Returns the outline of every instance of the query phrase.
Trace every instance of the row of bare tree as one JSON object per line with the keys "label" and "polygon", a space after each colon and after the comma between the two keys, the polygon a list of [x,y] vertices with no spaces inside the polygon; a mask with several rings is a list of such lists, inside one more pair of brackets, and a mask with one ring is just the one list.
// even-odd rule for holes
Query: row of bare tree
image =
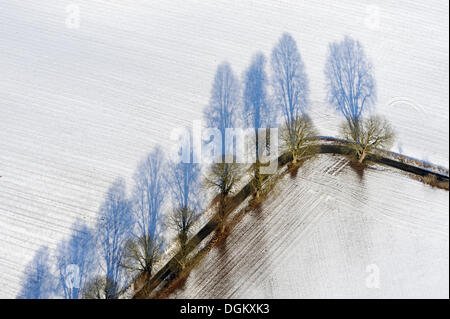
{"label": "row of bare tree", "polygon": [[[52,296],[63,296],[67,298],[117,298],[126,281],[139,274],[150,280],[155,265],[165,247],[166,234],[170,228],[174,233],[181,257],[179,261],[182,270],[187,264],[187,244],[194,223],[205,205],[205,187],[217,197],[217,210],[223,231],[226,221],[226,201],[235,188],[243,174],[245,168],[240,164],[223,160],[209,166],[202,177],[202,167],[191,159],[189,163],[168,161],[160,148],[156,147],[139,165],[134,176],[134,183],[131,196],[127,195],[124,180],[119,178],[113,182],[107,193],[100,209],[95,231],[80,223],[74,225],[74,234],[58,246],[56,257],[56,276],[51,275],[48,250],[40,249],[27,272],[20,296],[26,298],[44,298]],[[241,126],[254,129],[258,140],[258,129],[282,126],[281,139],[286,150],[292,153],[294,164],[308,156],[305,148],[317,134],[308,113],[310,106],[308,80],[303,62],[295,40],[285,32],[271,52],[271,77],[266,74],[266,59],[262,53],[255,54],[243,76],[242,84],[227,62],[220,64],[216,71],[209,104],[205,109],[204,116],[207,125],[218,129],[222,135],[221,157],[225,159],[227,152],[226,129]],[[388,147],[394,136],[393,130],[387,121],[379,116],[362,116],[376,104],[375,82],[371,66],[360,43],[346,36],[343,41],[330,44],[325,70],[329,103],[345,117],[341,133],[354,149],[355,158],[362,163],[368,153],[380,148]],[[259,196],[263,187],[263,177],[260,173],[260,142],[255,140],[256,163],[246,168],[254,182],[255,196]]]}

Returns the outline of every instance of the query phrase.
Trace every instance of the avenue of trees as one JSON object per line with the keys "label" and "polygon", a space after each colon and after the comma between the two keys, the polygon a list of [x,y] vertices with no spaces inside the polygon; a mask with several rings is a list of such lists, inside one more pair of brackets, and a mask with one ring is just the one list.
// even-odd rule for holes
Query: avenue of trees
{"label": "avenue of trees", "polygon": [[[154,268],[168,245],[167,233],[171,232],[181,257],[177,260],[182,270],[188,263],[187,243],[192,235],[194,225],[208,202],[212,202],[219,218],[221,232],[225,229],[227,213],[227,202],[246,173],[253,184],[254,196],[259,197],[264,185],[264,177],[260,170],[262,164],[261,153],[267,150],[270,138],[259,131],[272,127],[280,127],[282,147],[292,155],[292,163],[296,164],[308,156],[308,146],[313,144],[313,139],[318,135],[308,114],[311,108],[309,97],[309,82],[305,66],[297,44],[290,34],[284,33],[274,46],[269,61],[260,51],[254,54],[240,80],[228,62],[221,63],[217,68],[211,89],[210,100],[203,113],[204,121],[208,127],[216,128],[221,135],[220,148],[215,154],[218,160],[206,165],[194,162],[192,150],[187,163],[168,158],[161,148],[156,147],[139,163],[132,180],[133,184],[128,193],[124,178],[115,179],[107,191],[99,211],[97,223],[92,230],[78,220],[73,226],[73,234],[59,244],[53,256],[46,247],[37,251],[25,274],[19,298],[118,298],[125,285],[138,276],[143,276],[148,281],[154,273]],[[381,148],[388,148],[393,141],[394,131],[386,119],[378,115],[370,115],[376,104],[376,86],[372,68],[360,42],[346,36],[342,41],[330,44],[324,70],[328,103],[344,117],[340,134],[354,151],[355,159],[360,162],[364,161],[367,155]],[[239,127],[254,130],[254,147],[250,149],[256,161],[250,165],[239,163],[233,156],[233,140],[226,139],[227,129]],[[190,145],[194,144],[190,135],[184,140]]]}

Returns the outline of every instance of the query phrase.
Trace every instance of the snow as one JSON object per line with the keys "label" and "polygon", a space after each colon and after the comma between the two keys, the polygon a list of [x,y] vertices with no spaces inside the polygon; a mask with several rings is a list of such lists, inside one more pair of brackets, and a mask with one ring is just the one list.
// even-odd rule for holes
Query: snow
{"label": "snow", "polygon": [[[415,180],[394,169],[374,166],[366,170],[362,178],[348,165],[348,161],[338,156],[320,155],[315,161],[309,162],[300,169],[296,178],[286,175],[261,211],[248,213],[231,232],[224,245],[213,248],[191,272],[183,288],[173,294],[173,298],[448,298],[449,283],[448,279],[449,227],[448,210],[449,204],[448,191],[434,189]],[[379,278],[377,284],[372,279],[374,274]]]}
{"label": "snow", "polygon": [[[220,62],[227,59],[238,74],[242,74],[255,51],[260,50],[267,55],[283,31],[290,32],[298,44],[310,81],[313,118],[322,135],[335,135],[340,117],[325,104],[323,68],[328,44],[348,34],[361,41],[374,66],[378,88],[377,112],[387,115],[398,133],[398,141],[393,150],[448,167],[448,103],[448,4],[445,0],[422,3],[399,1],[316,3],[309,1],[213,1],[177,0],[169,4],[148,0],[44,1],[25,0],[0,2],[0,89],[2,96],[0,111],[0,245],[0,297],[13,298],[19,292],[21,275],[37,249],[45,244],[53,249],[60,240],[72,232],[72,224],[78,218],[92,226],[106,189],[115,177],[124,176],[130,186],[132,174],[139,160],[157,143],[169,150],[171,128],[189,125],[202,117],[202,110],[207,103],[215,70]],[[73,29],[66,26],[67,14],[66,9],[68,4],[79,4],[81,27]],[[427,204],[435,190],[416,194]]]}

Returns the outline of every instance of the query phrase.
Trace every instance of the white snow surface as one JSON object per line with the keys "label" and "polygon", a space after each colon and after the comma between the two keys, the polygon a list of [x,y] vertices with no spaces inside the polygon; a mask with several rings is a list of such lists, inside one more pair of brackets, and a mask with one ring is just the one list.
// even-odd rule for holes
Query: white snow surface
{"label": "white snow surface", "polygon": [[[377,112],[387,115],[397,131],[398,140],[393,150],[447,167],[449,158],[448,33],[448,1],[413,2],[407,1],[353,1],[325,2],[301,1],[209,1],[179,0],[170,2],[135,0],[73,0],[17,1],[0,1],[0,91],[2,95],[0,110],[0,280],[0,298],[14,298],[19,291],[22,274],[38,248],[45,245],[52,249],[72,232],[71,225],[78,218],[92,226],[106,190],[115,177],[124,176],[131,187],[131,177],[139,160],[159,143],[167,150],[171,145],[169,139],[171,128],[191,125],[192,120],[201,119],[203,109],[208,102],[211,85],[217,65],[225,60],[229,61],[237,74],[241,75],[255,52],[259,50],[268,55],[283,31],[291,33],[296,40],[306,66],[311,88],[311,115],[322,135],[334,135],[341,118],[325,102],[325,85],[323,71],[329,42],[339,40],[347,34],[361,41],[374,67],[378,88]],[[436,195],[444,207],[449,201],[440,198],[441,192],[420,186],[415,194],[401,193],[409,199],[401,203],[407,211],[415,198],[431,205]],[[79,5],[80,25],[76,29],[66,27],[67,7],[71,4]],[[339,276],[348,276],[343,269]],[[352,201],[341,205],[354,205]]]}
{"label": "white snow surface", "polygon": [[348,165],[348,161],[340,156],[320,155],[315,161],[309,162],[299,169],[297,177],[286,175],[260,211],[253,211],[245,216],[229,234],[224,244],[213,248],[191,272],[184,286],[170,297],[176,298],[448,298],[449,284],[449,221],[448,217],[449,199],[447,191],[434,189],[410,178],[397,170],[376,165],[366,170],[362,178]]}

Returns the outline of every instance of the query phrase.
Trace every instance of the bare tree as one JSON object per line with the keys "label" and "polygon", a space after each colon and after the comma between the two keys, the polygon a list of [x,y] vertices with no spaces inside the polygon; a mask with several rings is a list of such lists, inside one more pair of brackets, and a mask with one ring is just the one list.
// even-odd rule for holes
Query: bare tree
{"label": "bare tree", "polygon": [[117,284],[113,282],[107,276],[98,275],[83,284],[81,291],[81,299],[108,299],[110,294],[109,287],[113,287]]}
{"label": "bare tree", "polygon": [[359,122],[359,127],[356,133],[354,128],[347,123],[344,124],[341,129],[341,133],[344,139],[350,141],[359,162],[362,163],[368,153],[376,152],[380,148],[390,148],[395,138],[395,133],[391,126],[386,119],[380,116],[372,116],[367,119]]}
{"label": "bare tree", "polygon": [[[243,101],[244,99],[244,116],[247,127],[253,128],[255,131],[255,148],[256,162],[253,166],[253,174],[256,191],[256,196],[258,197],[262,187],[262,177],[260,173],[260,157],[262,149],[260,148],[259,135],[259,129],[264,128],[273,122],[273,113],[267,95],[267,76],[265,70],[265,65],[266,59],[262,53],[259,53],[254,56],[250,65],[245,74],[245,83]],[[263,145],[266,143],[260,143]]]}
{"label": "bare tree", "polygon": [[331,43],[329,46],[329,55],[326,64],[325,71],[325,75],[327,79],[328,101],[339,111],[344,115],[348,123],[349,128],[356,131],[359,129],[359,121],[364,110],[372,106],[376,100],[376,93],[375,80],[372,74],[372,67],[366,56],[360,43],[347,36],[344,40],[338,43]]}
{"label": "bare tree", "polygon": [[[177,232],[177,241],[180,248],[181,256],[179,262],[182,268],[185,268],[187,253],[187,243],[191,228],[198,216],[202,206],[202,197],[200,186],[200,174],[201,172],[200,165],[192,162],[188,163],[179,162],[171,164],[169,181],[173,202],[172,212],[169,216],[168,225]],[[191,149],[190,157],[193,161],[193,153]]]}
{"label": "bare tree", "polygon": [[157,147],[150,153],[149,153],[139,165],[134,176],[134,187],[132,201],[132,209],[136,223],[136,227],[133,238],[129,239],[125,246],[124,261],[121,265],[131,272],[144,272],[149,280],[151,276],[153,267],[160,255],[163,243],[159,237],[158,232],[162,207],[166,194],[166,179],[164,159],[164,155],[161,148]]}
{"label": "bare tree", "polygon": [[211,166],[210,171],[205,178],[205,186],[219,195],[219,208],[218,215],[220,219],[221,227],[221,232],[225,231],[226,209],[226,202],[229,196],[234,190],[235,186],[239,180],[241,175],[240,168],[239,164],[233,163],[216,163]]}
{"label": "bare tree", "polygon": [[156,147],[139,165],[134,176],[134,180],[135,184],[133,192],[133,209],[136,219],[139,233],[151,238],[155,238],[164,200],[167,192],[166,177],[165,171],[166,169],[164,155],[160,148]]}
{"label": "bare tree", "polygon": [[108,190],[105,200],[100,209],[100,214],[97,227],[98,237],[98,241],[100,249],[100,255],[105,266],[106,278],[105,298],[110,299],[117,298],[122,280],[122,267],[123,249],[127,240],[131,237],[132,233],[133,220],[131,212],[131,208],[130,201],[126,198],[125,183],[123,179],[119,178],[114,181],[112,185]]}
{"label": "bare tree", "polygon": [[152,238],[147,235],[140,235],[129,239],[126,243],[124,249],[124,256],[122,266],[132,273],[144,273],[146,280],[150,279],[153,269],[154,264],[158,261],[161,256],[162,250],[161,252],[162,243],[159,238]]}
{"label": "bare tree", "polygon": [[[237,121],[237,110],[240,105],[240,85],[229,64],[224,62],[218,67],[211,92],[210,105],[204,110],[204,116],[209,126],[218,128],[222,136],[222,149],[221,156],[222,160],[217,163],[212,164],[207,175],[204,179],[204,185],[208,189],[219,195],[219,205],[218,214],[221,221],[221,230],[224,231],[226,212],[226,200],[239,178],[239,165],[228,159],[232,154],[227,154],[227,143],[233,143],[225,140],[227,128],[235,128]],[[191,220],[190,211],[180,212],[184,214]],[[265,87],[261,93],[262,95],[261,99],[265,101]],[[262,125],[263,121],[256,121]],[[265,77],[259,81],[265,81]],[[250,92],[248,94],[250,100]]]}
{"label": "bare tree", "polygon": [[289,151],[293,156],[293,163],[295,164],[299,160],[307,156],[311,155],[313,146],[310,142],[311,138],[317,135],[316,131],[310,118],[306,115],[301,115],[289,122],[284,126],[281,131],[281,138],[284,144]]}
{"label": "bare tree", "polygon": [[284,33],[275,47],[273,48],[271,61],[273,73],[272,80],[272,84],[276,105],[280,110],[284,118],[284,125],[283,140],[293,154],[293,162],[296,163],[299,155],[299,147],[305,143],[301,138],[310,136],[308,130],[311,126],[311,122],[308,118],[303,116],[309,104],[308,94],[309,94],[308,80],[305,72],[305,68],[295,41],[290,34]]}
{"label": "bare tree", "polygon": [[169,225],[176,231],[177,235],[177,241],[179,248],[180,256],[181,257],[177,260],[183,270],[186,266],[187,259],[188,253],[188,249],[187,244],[191,229],[192,226],[199,216],[197,212],[187,207],[180,207],[174,208],[169,218]]}

